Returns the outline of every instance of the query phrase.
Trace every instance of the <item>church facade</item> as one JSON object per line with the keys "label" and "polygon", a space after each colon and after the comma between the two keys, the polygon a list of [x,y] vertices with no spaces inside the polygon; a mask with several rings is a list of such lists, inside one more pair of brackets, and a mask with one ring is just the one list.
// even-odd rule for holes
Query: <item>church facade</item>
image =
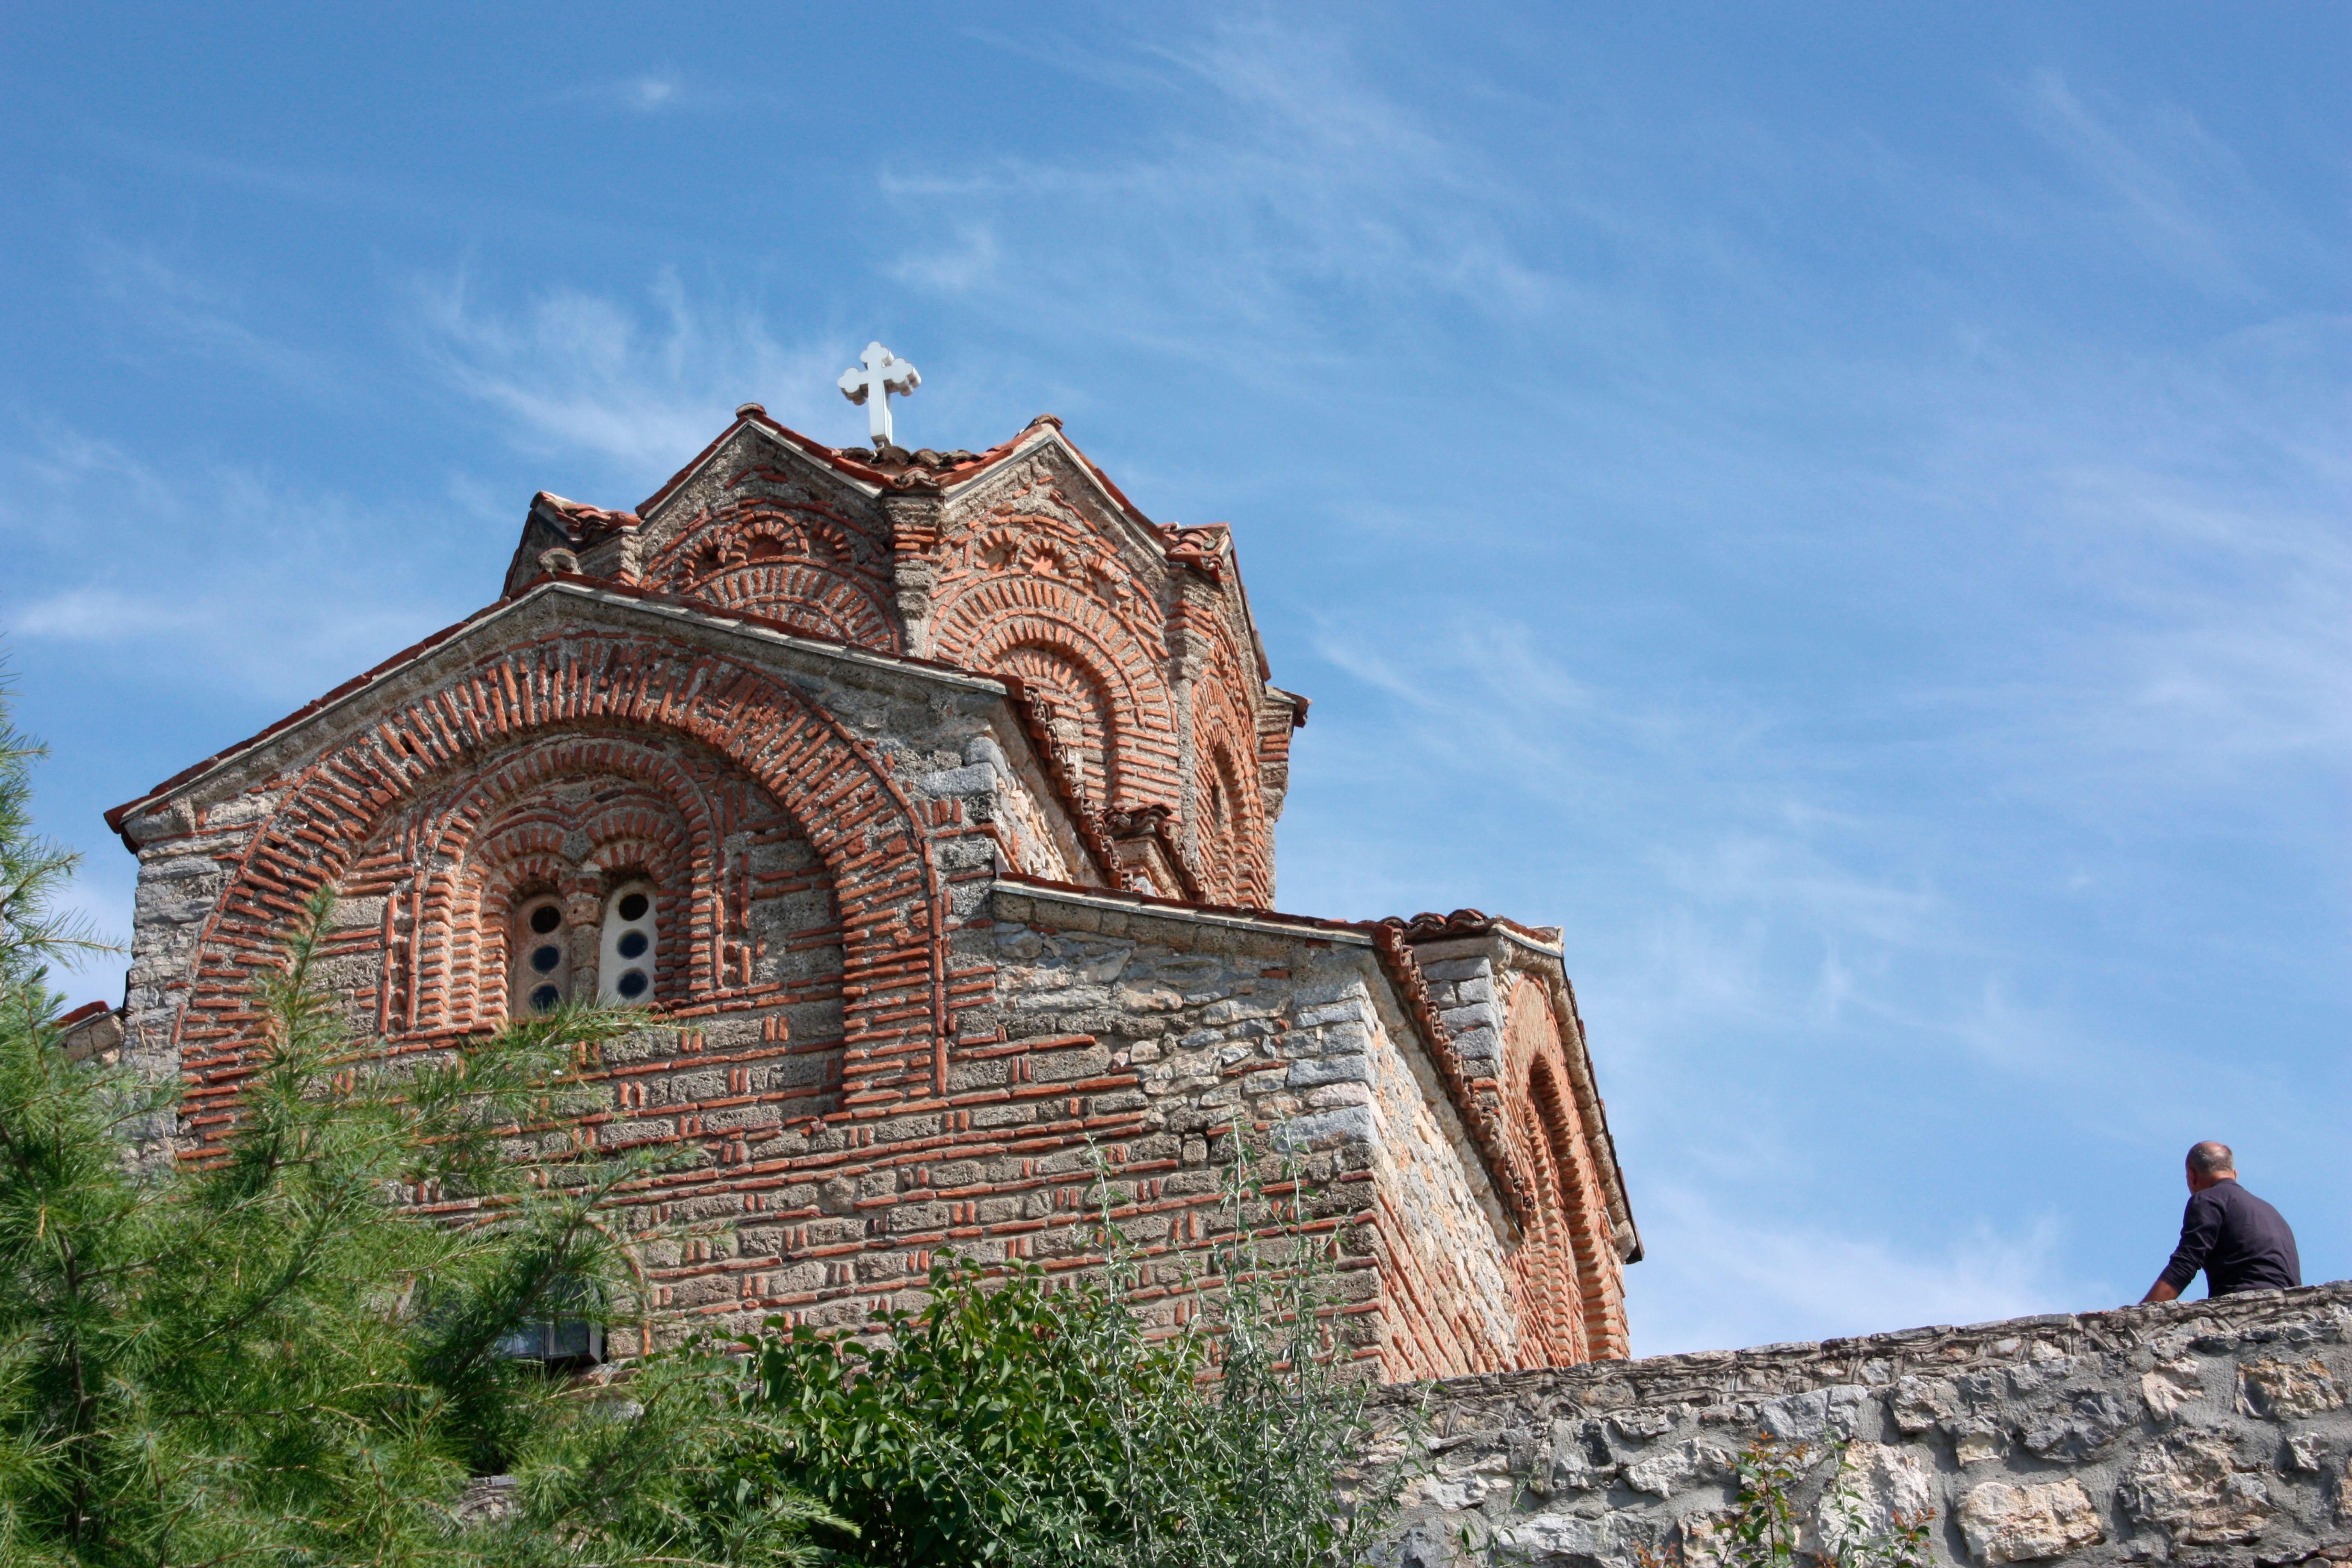
{"label": "church facade", "polygon": [[1153,524],[1045,416],[987,452],[825,447],[747,405],[710,446],[633,513],[537,496],[498,601],[108,815],[141,863],[122,1053],[185,1084],[174,1144],[197,1153],[233,1121],[255,1023],[251,991],[313,889],[339,890],[326,975],[359,1026],[398,1051],[442,1051],[520,1011],[579,996],[647,1008],[647,1026],[606,1050],[597,1113],[546,1135],[611,1148],[682,1142],[690,1153],[628,1200],[649,1316],[614,1348],[764,1319],[846,1324],[918,1288],[937,1252],[1081,1267],[1096,1243],[1089,1190],[1107,1173],[1122,1230],[1156,1267],[1173,1270],[1211,1238],[1232,1140],[1295,1167],[1336,1247],[1360,1352],[1390,1379],[1565,1363],[1627,1354],[1622,1271],[1641,1251],[1556,932],[1475,912],[1361,923],[1276,913],[1275,829],[1307,700],[1274,686],[1227,530]]}

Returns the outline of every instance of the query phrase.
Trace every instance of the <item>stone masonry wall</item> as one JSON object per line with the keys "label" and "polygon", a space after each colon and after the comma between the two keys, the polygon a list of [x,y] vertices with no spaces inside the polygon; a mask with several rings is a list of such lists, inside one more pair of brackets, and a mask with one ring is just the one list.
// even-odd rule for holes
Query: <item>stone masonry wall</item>
{"label": "stone masonry wall", "polygon": [[1727,1563],[1736,1453],[1760,1434],[1807,1447],[1807,1476],[1796,1491],[1810,1551],[1837,1544],[1821,1501],[1839,1466],[1874,1529],[1932,1510],[1931,1549],[1936,1562],[1978,1565],[2062,1560],[2072,1568],[2144,1563],[2278,1564],[2352,1555],[2352,1281],[2298,1289],[1829,1341],[1481,1376],[1384,1390],[1377,1403],[1383,1456],[1420,1444],[1430,1467],[1412,1483],[1409,1510],[1381,1557],[1395,1568],[1522,1563],[1616,1568]]}

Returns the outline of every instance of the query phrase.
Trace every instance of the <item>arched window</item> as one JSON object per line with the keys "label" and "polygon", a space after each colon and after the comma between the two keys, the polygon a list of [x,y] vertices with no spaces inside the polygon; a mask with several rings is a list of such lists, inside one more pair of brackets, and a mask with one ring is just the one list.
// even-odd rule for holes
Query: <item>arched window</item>
{"label": "arched window", "polygon": [[571,968],[568,931],[561,900],[552,893],[529,898],[519,906],[515,920],[512,950],[515,957],[509,994],[511,1013],[551,1011],[571,997]]}
{"label": "arched window", "polygon": [[604,912],[599,965],[600,1000],[606,1005],[651,1005],[657,937],[653,884],[635,880],[615,888],[608,897]]}

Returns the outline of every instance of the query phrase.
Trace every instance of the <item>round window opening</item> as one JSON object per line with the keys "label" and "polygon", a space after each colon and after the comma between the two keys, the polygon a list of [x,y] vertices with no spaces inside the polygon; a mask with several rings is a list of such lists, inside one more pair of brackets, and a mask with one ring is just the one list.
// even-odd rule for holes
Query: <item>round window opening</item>
{"label": "round window opening", "polygon": [[543,935],[552,932],[560,925],[562,917],[559,910],[554,904],[548,904],[533,911],[530,918],[530,926],[533,932]]}
{"label": "round window opening", "polygon": [[534,1010],[543,1013],[552,1010],[561,1000],[561,993],[555,985],[541,985],[530,994],[530,1001]]}
{"label": "round window opening", "polygon": [[646,895],[641,892],[632,892],[624,896],[618,902],[617,911],[621,919],[627,921],[634,921],[643,919],[649,907],[649,901]]}
{"label": "round window opening", "polygon": [[622,935],[617,944],[617,950],[622,958],[634,960],[642,956],[647,950],[649,940],[646,933],[640,931],[630,931]]}
{"label": "round window opening", "polygon": [[632,970],[622,975],[617,984],[616,989],[621,995],[633,1000],[644,994],[649,984],[647,976],[642,970]]}
{"label": "round window opening", "polygon": [[562,960],[561,950],[552,944],[540,946],[532,952],[530,958],[530,963],[533,970],[541,973],[546,973],[553,970]]}

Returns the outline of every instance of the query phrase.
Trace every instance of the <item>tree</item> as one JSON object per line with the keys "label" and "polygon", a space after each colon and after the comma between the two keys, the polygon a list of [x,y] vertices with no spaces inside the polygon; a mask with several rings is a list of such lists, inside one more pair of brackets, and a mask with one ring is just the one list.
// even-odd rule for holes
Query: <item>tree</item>
{"label": "tree", "polygon": [[[257,999],[264,1023],[233,1127],[213,1152],[139,1163],[123,1131],[174,1106],[181,1087],[62,1055],[44,962],[90,938],[53,909],[73,858],[30,837],[27,768],[40,750],[7,727],[0,700],[0,1562],[65,1564],[818,1562],[804,1530],[820,1513],[795,1494],[744,1481],[743,1461],[781,1440],[772,1422],[735,1396],[740,1372],[709,1354],[664,1357],[616,1392],[510,1353],[516,1335],[551,1314],[601,1315],[611,1302],[617,1245],[600,1222],[609,1196],[646,1173],[644,1161],[514,1159],[514,1131],[559,1124],[580,1107],[595,1044],[642,1025],[642,1014],[583,1009],[534,1017],[437,1055],[402,1057],[351,1037],[315,970],[332,898],[318,895]],[[469,1525],[463,1507],[472,1478],[503,1470],[515,1478],[502,1505]],[[428,1218],[400,1201],[426,1194],[478,1200],[463,1224]]]}
{"label": "tree", "polygon": [[24,984],[31,971],[71,952],[108,950],[86,919],[55,910],[54,901],[77,869],[80,857],[33,834],[31,764],[47,754],[47,748],[16,730],[11,720],[8,686],[0,680],[0,984]]}

